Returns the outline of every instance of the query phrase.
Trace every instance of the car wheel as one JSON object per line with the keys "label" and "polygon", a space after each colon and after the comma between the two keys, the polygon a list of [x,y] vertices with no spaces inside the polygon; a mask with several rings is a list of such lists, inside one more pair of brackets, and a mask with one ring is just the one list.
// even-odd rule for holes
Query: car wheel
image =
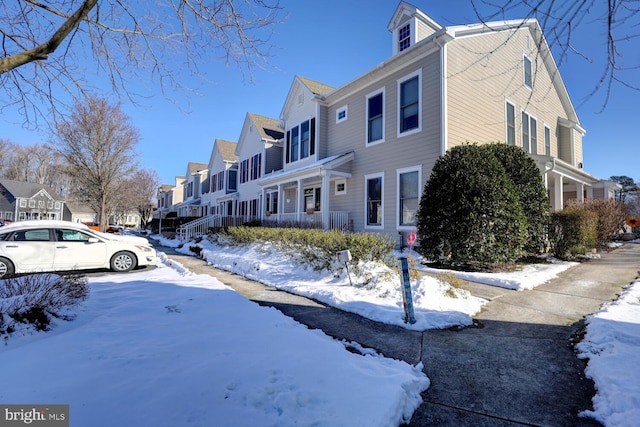
{"label": "car wheel", "polygon": [[125,251],[121,251],[114,254],[110,261],[111,269],[117,272],[127,272],[133,269],[137,265],[137,260],[134,254],[130,252]]}
{"label": "car wheel", "polygon": [[0,257],[0,279],[8,278],[9,277],[13,276],[14,272],[14,267],[13,265],[8,259]]}

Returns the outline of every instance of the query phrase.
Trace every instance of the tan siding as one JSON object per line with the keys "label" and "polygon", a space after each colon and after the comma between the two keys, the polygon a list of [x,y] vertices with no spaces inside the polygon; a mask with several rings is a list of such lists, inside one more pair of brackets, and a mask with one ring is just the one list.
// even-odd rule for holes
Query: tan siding
{"label": "tan siding", "polygon": [[[447,45],[448,51],[447,89],[448,93],[448,148],[468,142],[486,143],[491,142],[506,142],[505,100],[511,101],[516,107],[516,144],[522,146],[521,113],[523,109],[537,120],[538,138],[537,153],[544,153],[544,123],[551,128],[551,155],[558,155],[556,132],[559,117],[567,118],[559,97],[552,84],[552,78],[540,59],[537,59],[536,50],[528,50],[528,28],[512,32],[489,33],[479,36],[457,39]],[[524,53],[531,59],[534,77],[534,87],[532,91],[524,85],[523,70],[523,57]]]}
{"label": "tan siding", "polygon": [[564,126],[559,126],[558,144],[558,158],[568,163],[571,163],[571,130]]}

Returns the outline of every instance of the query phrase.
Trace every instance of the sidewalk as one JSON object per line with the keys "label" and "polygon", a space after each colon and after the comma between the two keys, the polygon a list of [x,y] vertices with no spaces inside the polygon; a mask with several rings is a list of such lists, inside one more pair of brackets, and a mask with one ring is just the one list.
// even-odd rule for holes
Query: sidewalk
{"label": "sidewalk", "polygon": [[595,421],[577,417],[580,411],[591,408],[591,400],[595,392],[592,381],[584,378],[582,361],[577,359],[571,345],[572,338],[580,329],[584,316],[595,312],[605,303],[614,299],[621,289],[637,277],[640,266],[640,245],[626,244],[612,252],[574,267],[562,273],[555,279],[530,291],[515,291],[474,284],[471,290],[474,294],[491,300],[477,316],[475,326],[457,331],[441,330],[417,332],[379,323],[320,304],[314,301],[275,289],[214,268],[197,258],[177,253],[172,248],[157,248],[195,273],[211,274],[249,299],[259,304],[273,307],[313,329],[320,329],[331,336],[374,348],[387,357],[401,359],[413,364],[422,361],[432,386],[423,394],[424,403],[414,414],[410,426],[439,425],[506,426],[529,425],[541,426],[600,425]]}

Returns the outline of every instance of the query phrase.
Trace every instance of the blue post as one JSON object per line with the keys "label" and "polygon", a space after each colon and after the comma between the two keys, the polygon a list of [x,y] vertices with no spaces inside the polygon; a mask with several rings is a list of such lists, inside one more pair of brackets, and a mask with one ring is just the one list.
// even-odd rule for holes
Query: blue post
{"label": "blue post", "polygon": [[399,259],[401,263],[402,277],[402,288],[404,311],[405,315],[404,318],[404,322],[413,324],[416,323],[414,312],[411,288],[409,270],[408,265],[408,261],[406,257],[400,257]]}

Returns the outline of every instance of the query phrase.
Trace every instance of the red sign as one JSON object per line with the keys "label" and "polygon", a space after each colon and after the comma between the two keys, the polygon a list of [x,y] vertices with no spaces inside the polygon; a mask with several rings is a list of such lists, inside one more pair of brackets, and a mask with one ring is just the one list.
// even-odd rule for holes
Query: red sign
{"label": "red sign", "polygon": [[417,237],[415,231],[411,231],[407,237],[407,242],[411,247],[415,242]]}

